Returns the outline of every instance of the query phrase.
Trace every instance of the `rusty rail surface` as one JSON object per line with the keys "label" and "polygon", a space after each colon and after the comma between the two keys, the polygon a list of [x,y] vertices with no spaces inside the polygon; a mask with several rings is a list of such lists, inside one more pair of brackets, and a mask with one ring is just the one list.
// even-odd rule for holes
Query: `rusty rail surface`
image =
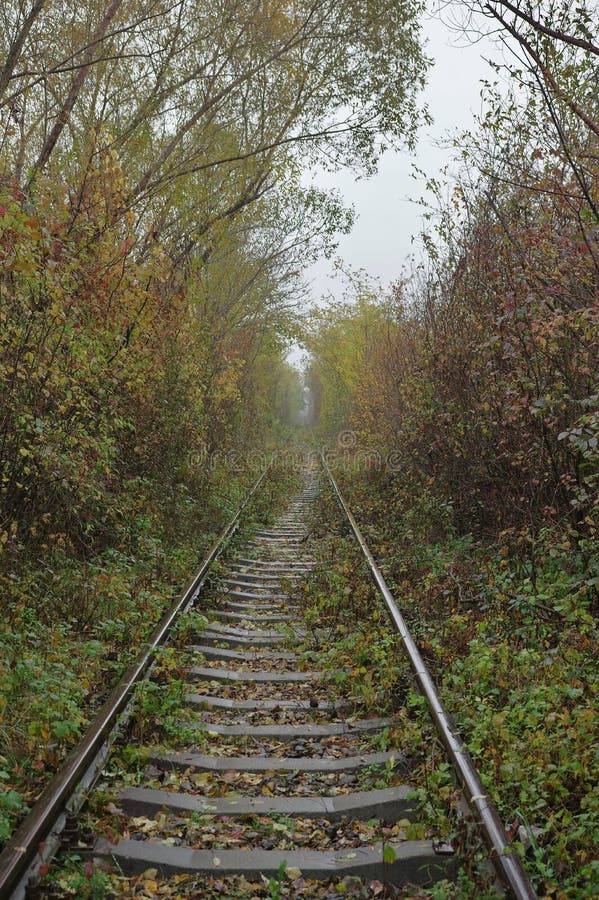
{"label": "rusty rail surface", "polygon": [[67,803],[84,777],[88,774],[109,734],[117,723],[118,717],[130,702],[134,689],[144,676],[152,660],[155,650],[164,643],[179,614],[191,605],[199,593],[212,564],[237,529],[241,514],[267,475],[268,467],[254,483],[236,513],[223,530],[209,551],[201,566],[181,595],[155,628],[135,663],[125,672],[106,700],[80,740],[48,783],[34,806],[15,832],[0,855],[0,899],[8,898],[19,885],[38,853],[38,849],[52,832],[61,815],[65,814]]}
{"label": "rusty rail surface", "polygon": [[484,787],[476,766],[443,703],[417,646],[382,574],[369,549],[353,515],[341,493],[325,457],[321,454],[323,466],[339,503],[345,513],[353,533],[366,559],[372,576],[385,601],[389,614],[400,636],[409,659],[419,690],[425,698],[436,729],[462,786],[467,801],[480,831],[490,851],[492,862],[500,880],[517,900],[534,900],[537,896],[515,848],[511,845],[495,805]]}

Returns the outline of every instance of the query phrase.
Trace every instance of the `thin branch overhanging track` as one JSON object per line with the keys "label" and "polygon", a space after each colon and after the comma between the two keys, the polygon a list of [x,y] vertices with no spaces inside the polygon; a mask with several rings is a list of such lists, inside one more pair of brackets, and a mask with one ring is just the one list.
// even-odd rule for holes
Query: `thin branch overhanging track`
{"label": "thin branch overhanging track", "polygon": [[[184,702],[193,719],[168,745],[144,747],[145,768],[138,784],[124,778],[115,800],[125,819],[124,836],[114,845],[99,833],[84,854],[115,864],[126,875],[137,875],[152,867],[164,875],[274,877],[284,865],[300,870],[304,879],[354,876],[396,884],[431,884],[455,873],[456,855],[431,841],[388,839],[393,824],[416,816],[405,762],[393,752],[372,752],[372,742],[392,721],[365,717],[339,692],[334,699],[319,670],[308,671],[297,650],[305,635],[295,589],[315,566],[308,537],[314,505],[321,488],[321,464],[313,457],[303,467],[303,488],[269,529],[260,532],[226,563],[222,581],[205,597],[204,581],[211,564],[239,522],[237,513],[188,589],[154,635],[153,648],[164,641],[180,610],[194,605],[208,618],[208,626],[184,649],[190,690]],[[516,898],[536,897],[471,762],[453,727],[444,719],[445,711],[391,595],[324,460],[324,467],[411,659],[419,687],[429,703],[436,726],[468,797],[501,879]],[[197,835],[193,840],[193,816],[217,816],[222,829],[257,816],[319,822],[331,839],[326,848],[314,849],[301,845],[280,849],[251,844],[244,849],[214,849]],[[21,897],[26,883],[24,844],[29,858],[65,809],[73,780],[73,759],[57,777],[62,794],[34,809],[0,859],[0,873],[7,862],[8,876],[0,874],[0,897]],[[334,835],[349,818],[351,823],[377,820],[377,843],[339,846]],[[88,756],[103,743],[107,721],[105,714],[83,741]],[[178,822],[186,820],[186,839],[173,847],[166,838],[169,822]],[[163,837],[153,826],[150,835],[135,833],[139,817],[162,823]],[[149,653],[126,682],[128,694],[148,669]],[[190,742],[189,728],[209,737],[207,744]],[[87,786],[97,779],[106,758],[101,758]],[[202,790],[186,788],[190,778],[200,779]],[[386,787],[380,787],[375,773],[386,770]],[[85,769],[80,752],[75,751],[79,774]],[[283,787],[281,792],[261,789],[275,782]]]}

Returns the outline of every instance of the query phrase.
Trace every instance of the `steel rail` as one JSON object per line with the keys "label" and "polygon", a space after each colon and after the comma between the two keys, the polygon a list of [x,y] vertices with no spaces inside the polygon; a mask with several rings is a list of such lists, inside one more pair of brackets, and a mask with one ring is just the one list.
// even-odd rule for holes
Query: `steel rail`
{"label": "steel rail", "polygon": [[0,898],[4,900],[10,896],[31,865],[40,845],[52,831],[59,818],[64,812],[68,801],[82,780],[116,722],[119,715],[130,702],[134,689],[150,665],[155,650],[165,642],[178,615],[194,602],[199,593],[212,564],[236,530],[242,513],[260,486],[270,467],[267,467],[254,483],[234,516],[225,527],[210,549],[201,566],[169,611],[165,614],[150,636],[146,646],[136,661],[122,676],[81,738],[44,789],[34,806],[16,830],[0,855]]}
{"label": "steel rail", "polygon": [[491,859],[499,878],[517,900],[535,900],[537,896],[515,848],[511,845],[495,805],[484,787],[476,766],[443,703],[417,646],[382,574],[335,480],[325,457],[321,454],[322,463],[338,501],[346,515],[354,535],[368,563],[371,575],[384,598],[389,613],[400,635],[420,691],[426,699],[434,724],[461,783],[470,808],[478,816],[477,825],[491,853]]}

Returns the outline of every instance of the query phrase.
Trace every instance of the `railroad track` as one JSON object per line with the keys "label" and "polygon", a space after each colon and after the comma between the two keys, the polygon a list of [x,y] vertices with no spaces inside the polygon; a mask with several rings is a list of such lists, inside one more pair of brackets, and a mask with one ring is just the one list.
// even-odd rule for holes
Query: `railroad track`
{"label": "railroad track", "polygon": [[[377,749],[377,735],[391,724],[389,720],[367,718],[316,669],[310,668],[301,649],[305,636],[297,587],[316,565],[309,536],[311,516],[324,478],[321,464],[313,460],[304,465],[302,489],[268,529],[259,531],[221,565],[217,585],[204,588],[209,565],[236,526],[237,517],[154,641],[157,647],[168,634],[177,614],[195,602],[208,623],[183,646],[173,648],[146,673],[146,680],[160,696],[164,671],[182,671],[187,681],[178,719],[168,704],[168,729],[162,721],[163,709],[158,702],[154,722],[139,724],[135,710],[128,728],[140,744],[128,772],[116,748],[117,766],[107,757],[110,743],[88,741],[87,758],[62,779],[62,794],[50,803],[51,785],[28,829],[26,821],[0,859],[0,897],[62,896],[59,885],[40,886],[30,842],[52,834],[90,863],[119,872],[126,879],[144,875],[142,885],[178,885],[172,896],[211,897],[218,884],[221,896],[239,896],[243,885],[262,885],[263,896],[276,896],[280,879],[299,886],[297,896],[317,896],[317,883],[346,881],[347,896],[364,896],[352,878],[391,886],[428,885],[453,876],[457,861],[451,848],[409,835],[420,834],[407,769],[399,754]],[[443,721],[444,711],[435,693],[433,717],[494,857],[499,875],[515,897],[535,897],[515,854],[504,854],[508,839],[452,726]],[[347,508],[349,522],[357,536],[409,654],[409,635],[380,574]],[[81,777],[86,791],[94,784],[92,811],[76,818],[82,795],[73,802],[72,789]],[[119,713],[147,667],[147,659],[120,694]],[[434,689],[421,660],[412,663],[423,694]],[[103,719],[103,732],[116,723],[116,714]],[[97,802],[110,788],[110,802]]]}

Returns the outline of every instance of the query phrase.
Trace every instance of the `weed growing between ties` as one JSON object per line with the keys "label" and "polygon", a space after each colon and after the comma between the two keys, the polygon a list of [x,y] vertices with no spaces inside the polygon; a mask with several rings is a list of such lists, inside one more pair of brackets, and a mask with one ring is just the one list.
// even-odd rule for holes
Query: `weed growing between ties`
{"label": "weed growing between ties", "polygon": [[[74,854],[65,870],[58,878],[46,882],[49,889],[55,891],[55,896],[79,898],[83,900],[106,900],[138,897],[148,900],[159,897],[181,900],[230,900],[277,900],[303,898],[307,900],[372,900],[424,900],[432,897],[436,900],[447,900],[454,897],[467,897],[467,893],[455,893],[455,885],[440,881],[432,893],[413,886],[402,889],[393,888],[379,881],[365,882],[358,878],[330,879],[320,881],[304,878],[299,869],[282,863],[276,875],[255,880],[243,876],[201,877],[178,875],[163,879],[155,868],[150,867],[142,874],[133,878],[126,878],[108,874]],[[482,892],[476,895],[481,900],[494,900],[497,895]]]}
{"label": "weed growing between ties", "polygon": [[[344,474],[342,488],[382,568],[440,690],[524,859],[539,892],[547,897],[593,896],[599,879],[594,856],[599,826],[599,783],[596,752],[597,716],[597,639],[591,607],[597,581],[586,551],[563,536],[545,530],[532,547],[525,533],[503,532],[496,543],[474,543],[471,537],[458,535],[453,526],[451,506],[423,489],[416,491],[397,477]],[[408,708],[400,709],[401,741],[413,753],[419,796],[430,827],[453,830],[459,845],[472,842],[463,825],[456,826],[452,811],[454,785],[448,764],[434,741],[423,698],[404,686],[401,654],[389,653],[388,623],[359,574],[357,549],[348,541],[333,576],[318,575],[308,591],[309,619],[324,611],[323,624],[338,618],[342,630],[331,628],[329,646],[321,651],[331,667],[343,669],[356,694],[370,699],[378,694],[381,710],[390,710],[405,698]],[[360,672],[360,659],[375,660],[375,688]],[[356,637],[345,635],[355,617]],[[326,516],[336,512],[328,498]],[[324,540],[323,557],[329,552]]]}

